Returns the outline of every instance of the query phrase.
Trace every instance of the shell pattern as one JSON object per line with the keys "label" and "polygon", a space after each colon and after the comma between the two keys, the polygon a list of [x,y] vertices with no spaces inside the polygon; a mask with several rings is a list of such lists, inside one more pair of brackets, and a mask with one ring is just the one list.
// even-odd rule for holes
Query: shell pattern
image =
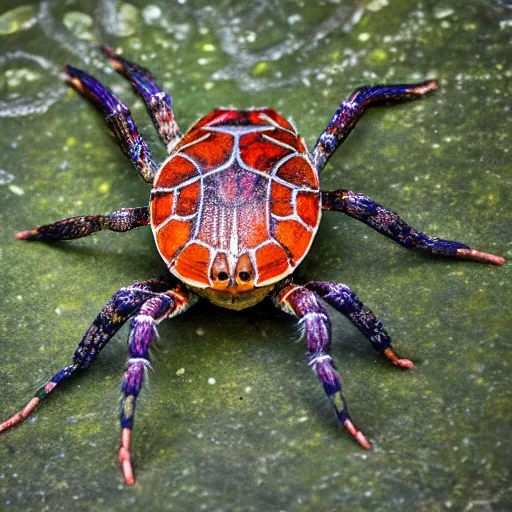
{"label": "shell pattern", "polygon": [[292,272],[308,252],[319,225],[321,214],[318,173],[313,167],[306,147],[291,124],[271,108],[244,110],[216,109],[198,122],[187,132],[157,173],[151,195],[151,224],[157,246],[171,273],[189,285],[199,288],[212,287],[211,268],[214,260],[221,252],[226,256],[230,268],[234,269],[241,256],[248,255],[255,271],[254,286],[266,286],[281,280]]}

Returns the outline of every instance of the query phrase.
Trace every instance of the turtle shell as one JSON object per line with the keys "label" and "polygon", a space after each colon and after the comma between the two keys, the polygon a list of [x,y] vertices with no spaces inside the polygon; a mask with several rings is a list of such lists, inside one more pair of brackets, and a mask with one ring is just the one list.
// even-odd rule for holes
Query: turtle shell
{"label": "turtle shell", "polygon": [[291,274],[307,253],[317,231],[321,214],[318,174],[311,162],[306,146],[291,124],[270,107],[245,111],[218,108],[199,121],[187,132],[156,174],[150,202],[151,224],[158,249],[171,272],[185,283],[198,288],[213,287],[212,272],[213,262],[220,257],[225,258],[233,270],[243,258],[248,259],[254,270],[253,286],[258,287],[270,285]]}

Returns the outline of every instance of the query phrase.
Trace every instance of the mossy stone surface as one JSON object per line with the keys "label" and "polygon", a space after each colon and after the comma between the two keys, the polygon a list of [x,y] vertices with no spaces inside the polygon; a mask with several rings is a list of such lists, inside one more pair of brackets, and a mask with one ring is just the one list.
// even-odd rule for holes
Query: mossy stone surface
{"label": "mossy stone surface", "polygon": [[[311,146],[342,99],[362,84],[416,81],[437,77],[442,88],[422,101],[368,111],[322,175],[323,188],[346,188],[366,194],[426,233],[465,242],[475,248],[511,258],[511,12],[503,3],[484,0],[444,2],[417,0],[209,2],[205,1],[35,1],[21,8],[19,2],[0,0],[0,122],[0,181],[1,293],[0,338],[1,419],[20,409],[43,382],[70,361],[81,336],[106,301],[119,287],[165,273],[148,228],[121,234],[107,232],[70,243],[50,244],[15,241],[14,233],[77,214],[98,214],[147,203],[149,190],[114,143],[95,109],[63,84],[58,71],[68,62],[99,77],[126,102],[157,160],[166,157],[140,100],[132,94],[131,86],[106,68],[95,45],[105,42],[153,71],[156,81],[173,95],[176,117],[183,130],[218,105],[272,106],[291,119]],[[331,280],[346,283],[384,322],[399,353],[416,361],[413,371],[398,371],[379,356],[345,318],[330,310],[333,326],[332,354],[341,372],[352,417],[375,446],[365,453],[336,422],[323,391],[306,364],[305,346],[294,321],[265,304],[236,313],[201,302],[182,316],[160,324],[148,386],[143,390],[136,415],[132,454],[137,485],[125,487],[117,459],[119,440],[119,389],[127,354],[125,327],[84,374],[66,384],[21,425],[0,437],[0,510],[204,510],[217,511],[446,510],[497,511],[511,510],[511,279],[510,264],[500,267],[437,258],[403,249],[358,222],[335,213],[326,213],[312,250],[296,274],[298,281]]]}

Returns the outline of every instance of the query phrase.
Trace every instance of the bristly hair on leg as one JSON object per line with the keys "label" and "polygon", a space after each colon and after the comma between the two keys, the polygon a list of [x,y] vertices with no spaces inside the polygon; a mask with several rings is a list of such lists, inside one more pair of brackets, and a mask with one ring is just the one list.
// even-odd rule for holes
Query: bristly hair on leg
{"label": "bristly hair on leg", "polygon": [[[155,372],[151,363],[148,359],[136,357],[129,357],[126,362],[126,368],[133,364],[142,364],[144,368],[143,369],[143,378],[142,382],[141,389],[144,388],[147,392],[147,390],[151,389],[149,378],[149,371]],[[122,395],[123,390],[121,388],[121,394],[118,400],[122,401],[124,397],[123,393]]]}
{"label": "bristly hair on leg", "polygon": [[303,321],[299,320],[295,325],[295,331],[293,335],[292,336],[292,340],[294,343],[298,343],[305,339],[306,333],[306,327]]}

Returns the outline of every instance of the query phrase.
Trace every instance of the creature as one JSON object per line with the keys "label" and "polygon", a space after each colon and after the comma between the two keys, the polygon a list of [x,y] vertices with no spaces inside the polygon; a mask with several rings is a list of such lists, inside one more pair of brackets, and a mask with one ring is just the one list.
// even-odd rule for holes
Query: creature
{"label": "creature", "polygon": [[309,357],[308,364],[319,378],[340,422],[364,448],[370,449],[371,444],[350,418],[340,379],[330,354],[331,326],[323,300],[346,316],[370,342],[374,348],[398,367],[413,368],[413,362],[397,354],[381,321],[343,284],[314,281],[302,285],[292,282],[292,274],[309,250],[319,226],[322,210],[339,211],[363,222],[404,247],[420,249],[431,254],[503,265],[504,258],[474,250],[462,243],[425,235],[406,224],[399,216],[361,194],[346,190],[320,191],[319,173],[353,128],[367,107],[388,102],[399,102],[417,99],[438,88],[436,80],[415,84],[381,85],[356,89],[347,101],[342,102],[310,153],[290,122],[269,107],[241,111],[233,108],[218,108],[197,122],[185,135],[181,134],[173,114],[171,98],[156,86],[149,71],[129,61],[105,46],[104,54],[115,70],[128,79],[144,101],[169,155],[161,166],[154,161],[127,108],[113,93],[88,74],[71,66],[65,68],[67,81],[102,111],[122,150],[131,161],[144,181],[152,184],[149,207],[125,208],[108,215],[72,217],[17,234],[19,240],[69,240],[87,236],[102,230],[122,232],[150,224],[157,247],[169,270],[167,277],[135,283],[116,292],[95,319],[76,349],[72,363],[59,371],[44,384],[22,410],[0,425],[1,433],[24,419],[65,380],[88,367],[123,324],[132,318],[129,339],[129,357],[122,387],[120,463],[126,485],[135,483],[130,456],[130,442],[137,399],[149,361],[149,351],[156,324],[184,312],[202,296],[221,307],[242,310],[270,297],[277,308],[296,317],[304,329]]}

